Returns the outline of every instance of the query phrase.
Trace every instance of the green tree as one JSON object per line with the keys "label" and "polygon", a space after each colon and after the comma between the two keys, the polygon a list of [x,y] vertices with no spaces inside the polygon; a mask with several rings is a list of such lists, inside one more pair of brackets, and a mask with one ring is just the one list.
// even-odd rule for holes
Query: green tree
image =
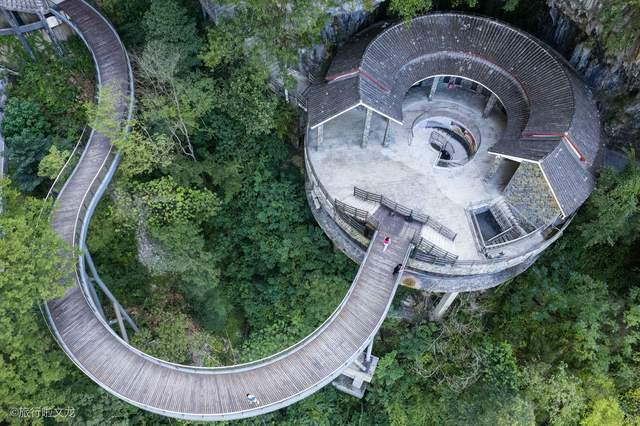
{"label": "green tree", "polygon": [[16,96],[9,99],[4,110],[4,115],[2,123],[2,133],[5,138],[9,138],[13,136],[21,134],[23,130],[28,129],[32,132],[38,134],[44,134],[49,131],[50,125],[43,115],[39,104],[32,100]]}
{"label": "green tree", "polygon": [[5,110],[5,115],[2,124],[2,131],[6,141],[9,164],[9,174],[17,188],[24,192],[29,193],[45,180],[38,174],[39,163],[51,146],[52,142],[51,138],[44,135],[50,134],[50,125],[43,115],[39,104],[32,100],[19,97],[9,98]]}
{"label": "green tree", "polygon": [[330,21],[329,9],[340,4],[334,0],[297,0],[286,2],[267,2],[260,0],[251,0],[240,2],[226,0],[220,3],[232,6],[234,11],[209,30],[208,45],[203,58],[210,66],[214,67],[221,63],[235,63],[239,57],[245,56],[257,64],[266,64],[269,69],[276,67],[284,76],[288,67],[298,63],[299,51],[319,43],[322,28]]}
{"label": "green tree", "polygon": [[639,212],[640,194],[640,168],[635,161],[630,161],[628,166],[619,174],[610,169],[604,169],[599,176],[599,183],[588,201],[584,218],[585,222],[579,227],[587,247],[591,247],[600,244],[606,244],[613,245],[620,240],[633,240],[640,229],[640,216]]}
{"label": "green tree", "polygon": [[52,145],[49,150],[48,154],[41,159],[38,168],[38,175],[42,177],[46,177],[50,179],[55,179],[55,178],[61,170],[70,154],[70,152],[66,150],[59,150],[57,146]]}
{"label": "green tree", "polygon": [[526,384],[526,393],[529,399],[535,403],[536,420],[538,424],[565,425],[573,425],[577,423],[586,408],[586,402],[580,380],[567,372],[565,365],[560,365],[556,370],[547,365],[535,364],[525,370],[523,383]]}
{"label": "green tree", "polygon": [[598,399],[590,406],[590,413],[579,423],[583,426],[616,426],[624,424],[624,413],[620,407],[618,401],[610,399]]}
{"label": "green tree", "polygon": [[39,303],[62,296],[71,276],[73,261],[68,248],[57,236],[49,226],[45,218],[39,220],[41,209],[45,206],[39,201],[19,194],[6,180],[0,181],[0,190],[5,208],[0,216],[0,233],[2,242],[0,246],[0,343],[0,421],[17,422],[19,418],[9,416],[10,408],[62,405],[66,396],[59,386],[69,375],[69,364],[65,356],[54,343],[38,309]]}
{"label": "green tree", "polygon": [[[433,8],[433,0],[390,0],[389,5],[389,12],[406,20],[410,19],[428,12]],[[453,8],[465,5],[472,8],[477,6],[479,0],[451,0],[450,3]],[[514,1],[510,0],[508,5],[505,6],[506,9],[513,8]],[[518,0],[515,0],[516,4]]]}
{"label": "green tree", "polygon": [[151,0],[149,9],[145,12],[142,24],[145,36],[145,50],[152,49],[162,57],[168,57],[178,54],[180,67],[183,70],[198,63],[197,54],[203,45],[198,34],[195,20],[181,4],[174,0]]}

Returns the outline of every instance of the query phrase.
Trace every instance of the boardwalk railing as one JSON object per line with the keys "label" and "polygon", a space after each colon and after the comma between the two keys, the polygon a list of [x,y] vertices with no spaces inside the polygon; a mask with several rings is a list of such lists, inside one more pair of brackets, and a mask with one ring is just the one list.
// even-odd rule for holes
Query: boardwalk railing
{"label": "boardwalk railing", "polygon": [[410,220],[414,220],[424,224],[452,241],[456,238],[457,234],[447,227],[435,220],[431,217],[423,213],[405,206],[383,195],[370,192],[354,186],[354,196],[363,200],[378,203],[388,208],[394,212],[406,217]]}
{"label": "boardwalk railing", "polygon": [[57,197],[58,194],[62,192],[70,176],[81,157],[85,146],[91,136],[92,131],[87,131],[87,127],[85,125],[78,140],[72,151],[56,176],[44,200],[46,202],[52,199],[52,197]]}
{"label": "boardwalk railing", "polygon": [[416,233],[413,238],[412,243],[414,246],[411,257],[416,259],[422,261],[439,265],[451,265],[457,262],[458,256],[451,253],[437,246],[419,235],[419,233]]}

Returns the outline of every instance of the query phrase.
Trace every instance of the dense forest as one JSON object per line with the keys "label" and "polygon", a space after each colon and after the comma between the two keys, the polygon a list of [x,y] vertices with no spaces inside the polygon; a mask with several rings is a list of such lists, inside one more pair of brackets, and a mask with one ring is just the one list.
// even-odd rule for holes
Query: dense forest
{"label": "dense forest", "polygon": [[[131,54],[136,80],[136,108],[129,132],[106,118],[118,94],[105,86],[99,95],[113,101],[95,105],[96,85],[91,57],[77,37],[65,41],[62,57],[37,33],[27,35],[38,56],[33,62],[13,37],[0,37],[3,65],[11,71],[2,130],[7,145],[9,176],[0,181],[3,207],[0,224],[0,423],[18,424],[25,421],[10,414],[15,407],[74,407],[74,417],[57,417],[54,422],[78,424],[162,424],[179,422],[134,408],[100,389],[68,360],[52,338],[39,308],[41,302],[63,295],[61,283],[74,269],[69,256],[52,256],[68,250],[45,220],[53,204],[44,198],[87,125],[111,136],[124,161],[93,219],[87,244],[103,280],[142,329],[131,336],[133,345],[154,356],[189,365],[220,366],[258,359],[290,346],[320,325],[341,302],[358,267],[334,247],[313,219],[305,197],[299,113],[268,85],[269,77],[278,73],[288,85],[285,69],[298,63],[300,51],[320,42],[332,0],[294,0],[286,3],[245,0],[214,23],[204,18],[197,0],[96,0],[97,5],[113,23]],[[640,425],[640,186],[640,169],[631,153],[625,170],[601,169],[597,188],[562,238],[524,274],[490,291],[463,295],[442,323],[432,322],[417,308],[412,316],[391,315],[383,325],[373,348],[380,361],[371,386],[362,401],[345,395],[329,386],[289,408],[237,424],[470,425]],[[379,14],[406,19],[435,7],[474,10],[477,0],[446,3],[416,0],[390,0]],[[501,19],[525,7],[511,0],[497,3]],[[408,297],[428,301],[428,296],[403,287],[394,303]]]}

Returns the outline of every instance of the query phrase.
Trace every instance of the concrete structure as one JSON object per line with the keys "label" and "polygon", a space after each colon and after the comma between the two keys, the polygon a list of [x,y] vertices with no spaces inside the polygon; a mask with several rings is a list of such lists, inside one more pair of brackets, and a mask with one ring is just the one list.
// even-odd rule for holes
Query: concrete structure
{"label": "concrete structure", "polygon": [[[539,253],[561,233],[555,229],[565,224],[592,188],[591,170],[599,147],[596,122],[580,121],[595,111],[586,91],[555,56],[521,33],[486,19],[457,15],[431,15],[395,27],[376,26],[355,39],[332,64],[329,81],[310,91],[309,130],[317,129],[316,154],[310,154],[311,135],[306,142],[307,195],[315,217],[340,248],[361,264],[347,295],[331,316],[309,336],[275,355],[246,364],[215,368],[202,368],[176,364],[152,357],[128,344],[127,324],[133,332],[138,329],[98,276],[85,244],[90,221],[121,160],[108,137],[92,131],[77,165],[59,193],[51,220],[54,231],[81,253],[73,283],[64,296],[43,306],[53,337],[76,366],[106,391],[133,405],[161,415],[194,420],[227,420],[259,415],[288,406],[329,384],[361,398],[378,362],[372,351],[373,340],[388,312],[399,283],[420,274],[448,289],[435,317],[440,317],[460,290],[443,282],[487,287],[529,265]],[[342,194],[345,179],[333,180],[325,158],[333,149],[370,155],[374,162],[392,152],[387,161],[415,162],[417,169],[411,180],[436,179],[433,167],[454,173],[461,185],[471,185],[467,174],[491,171],[498,177],[510,174],[514,162],[530,161],[541,169],[561,213],[558,221],[515,238],[529,228],[501,196],[470,210],[490,211],[497,227],[512,226],[499,234],[513,254],[489,260],[494,237],[473,240],[485,246],[476,253],[468,236],[485,229],[474,227],[474,215],[469,216],[471,232],[456,222],[446,225],[447,216],[413,204],[421,191],[429,194],[430,187],[407,185],[406,177],[387,194],[376,193],[370,182],[388,183],[397,169],[353,161],[352,177],[370,176],[358,182],[349,205],[332,194]],[[56,16],[80,36],[94,58],[98,84],[114,86],[121,94],[113,119],[130,120],[134,101],[133,77],[128,55],[115,30],[99,12],[83,0],[64,0],[55,5],[43,0],[0,0],[0,9]],[[475,107],[472,98],[439,99],[437,84],[428,110],[420,113],[409,128],[401,124],[413,112],[404,95],[413,84],[436,74],[449,90],[467,84],[460,74],[474,81],[468,88],[474,97],[480,84],[493,91],[507,113],[506,118],[493,115],[497,108]],[[106,319],[92,284],[97,284],[114,306],[120,337]],[[337,116],[362,123],[356,140],[334,134]],[[539,174],[527,172],[517,181],[538,189]],[[489,195],[500,185],[478,186],[463,197],[462,204],[480,190]],[[395,266],[409,264],[413,268],[409,274],[392,275]],[[511,162],[498,164],[483,160],[490,152]],[[505,64],[500,54],[515,58],[514,52],[523,54],[523,60]],[[445,33],[458,48],[439,44]],[[423,201],[442,203],[443,199],[428,195]],[[480,120],[484,109],[493,111],[486,122]],[[539,196],[536,202],[543,205],[548,198]],[[385,238],[391,238],[391,246],[383,248]],[[483,49],[483,54],[472,55],[474,49]],[[424,162],[430,154],[436,162]],[[421,56],[406,52],[418,49]],[[521,193],[512,187],[512,197]],[[441,247],[451,243],[451,252]],[[450,216],[460,218],[454,208]],[[493,282],[480,283],[486,276]]]}
{"label": "concrete structure", "polygon": [[[560,235],[591,191],[601,154],[599,118],[592,95],[566,61],[539,40],[507,25],[486,18],[450,13],[435,13],[393,26],[382,22],[359,33],[334,56],[323,82],[308,89],[307,173],[310,204],[324,231],[355,260],[360,257],[344,239],[349,237],[364,251],[368,231],[362,220],[384,206],[423,224],[403,280],[404,285],[447,294],[491,288],[524,271]],[[446,295],[433,317],[440,318],[453,299]],[[328,226],[331,217],[337,217],[336,226]]]}
{"label": "concrete structure", "polygon": [[[254,416],[288,406],[333,382],[353,395],[361,396],[374,371],[377,359],[372,354],[373,340],[386,316],[401,277],[391,274],[397,264],[406,264],[420,225],[379,211],[379,215],[364,219],[370,226],[367,236],[370,241],[359,270],[346,296],[331,316],[312,333],[296,344],[272,356],[246,364],[215,368],[203,368],[175,364],[149,356],[128,344],[128,333],[138,329],[97,274],[86,245],[87,232],[94,211],[117,169],[120,159],[107,137],[91,131],[77,165],[58,194],[51,220],[54,229],[60,237],[82,253],[78,258],[75,282],[60,299],[47,302],[43,307],[51,332],[68,357],[89,377],[111,394],[140,408],[166,416],[196,420],[226,420]],[[97,10],[82,0],[64,0],[55,7],[49,5],[47,11],[66,23],[82,38],[94,58],[98,84],[114,86],[121,94],[113,119],[130,120],[133,108],[134,92],[133,77],[127,53],[113,28]],[[114,307],[120,337],[105,318],[93,284],[98,285]],[[0,0],[0,6],[9,9],[30,3],[8,0]],[[383,253],[383,235],[392,235],[395,243]],[[358,226],[351,216],[345,214],[335,220]],[[360,220],[359,212],[348,210]],[[258,402],[248,398],[252,394]]]}

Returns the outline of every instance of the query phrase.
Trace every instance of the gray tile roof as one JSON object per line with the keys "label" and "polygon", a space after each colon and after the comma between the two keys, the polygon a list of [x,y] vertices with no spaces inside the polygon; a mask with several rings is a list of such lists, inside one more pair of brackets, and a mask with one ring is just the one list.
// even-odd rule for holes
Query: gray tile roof
{"label": "gray tile roof", "polygon": [[332,60],[331,64],[326,74],[326,79],[330,80],[342,74],[358,69],[360,65],[365,49],[376,36],[389,26],[389,22],[380,22],[366,28],[355,35],[346,43],[342,46],[340,46]]}
{"label": "gray tile roof", "polygon": [[540,164],[544,174],[550,185],[564,215],[568,216],[575,212],[588,197],[592,191],[595,181],[594,177],[590,171],[582,165],[577,155],[568,145],[567,141],[562,141],[553,152],[544,158]]}
{"label": "gray tile roof", "polygon": [[488,150],[491,154],[508,156],[525,159],[533,161],[540,161],[555,149],[562,139],[560,136],[555,136],[551,137],[539,138],[528,137],[512,140],[502,139]]}
{"label": "gray tile roof", "polygon": [[402,104],[406,91],[414,84],[426,78],[438,75],[460,76],[477,82],[488,88],[499,98],[507,113],[508,123],[501,140],[491,149],[491,153],[540,162],[566,216],[571,215],[594,187],[591,173],[596,165],[601,146],[599,117],[592,95],[571,67],[554,51],[534,37],[500,22],[488,18],[452,13],[435,13],[384,28],[378,26],[362,33],[341,49],[330,68],[329,77],[352,71],[351,77],[320,84],[310,90],[308,118],[309,125],[313,128],[356,105],[362,104],[398,122],[402,122]]}
{"label": "gray tile roof", "polygon": [[359,94],[359,78],[352,77],[333,81],[327,84],[317,85],[311,86],[307,93],[307,100],[308,116],[314,118],[312,128],[352,108],[360,103]]}

